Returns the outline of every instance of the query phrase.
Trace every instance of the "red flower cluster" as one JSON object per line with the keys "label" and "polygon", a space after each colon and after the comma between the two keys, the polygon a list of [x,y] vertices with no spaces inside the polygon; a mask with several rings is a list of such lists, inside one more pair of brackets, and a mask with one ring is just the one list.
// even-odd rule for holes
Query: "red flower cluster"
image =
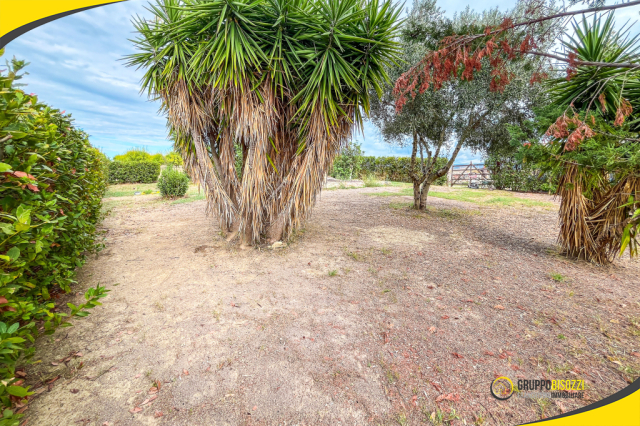
{"label": "red flower cluster", "polygon": [[[512,41],[510,32],[515,25],[510,18],[505,18],[498,27],[486,27],[482,35],[488,39],[472,52],[471,46],[478,37],[465,35],[448,36],[442,39],[440,49],[430,53],[415,66],[401,76],[396,82],[394,89],[394,95],[396,99],[396,109],[399,113],[408,100],[408,96],[414,97],[419,93],[423,93],[431,87],[436,90],[440,89],[444,83],[456,78],[468,81],[473,81],[474,73],[482,69],[482,60],[486,58],[491,69],[492,79],[490,85],[490,91],[503,92],[508,84],[513,80],[514,75],[507,70],[507,62],[528,53],[537,48],[538,44],[536,38],[530,34],[525,35],[524,40],[517,36],[521,41]],[[537,83],[549,76],[543,72],[535,72],[530,80],[531,84]]]}
{"label": "red flower cluster", "polygon": [[619,105],[616,113],[616,117],[614,123],[615,126],[621,126],[624,122],[626,117],[627,117],[632,113],[633,109],[629,101],[623,98],[622,98]]}
{"label": "red flower cluster", "polygon": [[[582,141],[587,138],[593,137],[594,133],[592,129],[576,115],[572,118],[569,117],[565,114],[564,114],[558,118],[555,123],[550,126],[545,135],[551,136],[557,139],[566,139],[564,150],[567,151],[574,151]],[[570,130],[570,126],[575,128],[574,130]]]}

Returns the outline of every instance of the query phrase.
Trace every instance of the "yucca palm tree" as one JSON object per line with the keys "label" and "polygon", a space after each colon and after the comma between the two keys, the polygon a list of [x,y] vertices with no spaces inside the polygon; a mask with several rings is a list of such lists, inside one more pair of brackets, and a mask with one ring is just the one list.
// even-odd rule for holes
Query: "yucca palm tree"
{"label": "yucca palm tree", "polygon": [[[590,136],[579,146],[568,146],[568,137],[561,140],[555,157],[563,164],[557,193],[561,196],[559,242],[568,254],[602,264],[610,262],[630,243],[630,255],[636,254],[636,240],[629,243],[629,239],[636,236],[637,222],[630,223],[629,216],[640,204],[628,200],[640,200],[640,147],[638,133],[640,129],[640,69],[590,66],[577,66],[569,79],[560,79],[549,81],[552,102],[567,108],[569,117],[574,112],[582,114],[588,127],[592,122],[594,128],[589,131]],[[563,43],[568,52],[573,52],[576,60],[586,62],[636,64],[640,62],[640,37],[629,35],[629,29],[616,30],[613,14],[595,15],[591,21],[585,18],[573,24],[574,35],[570,36]]]}
{"label": "yucca palm tree", "polygon": [[368,112],[370,91],[379,92],[388,78],[383,68],[398,59],[397,31],[399,9],[386,0],[159,0],[148,9],[155,15],[152,20],[136,19],[134,23],[139,36],[133,41],[140,52],[127,57],[128,64],[146,69],[141,85],[151,98],[160,100],[176,150],[183,156],[186,171],[206,192],[209,210],[215,212],[230,241],[238,235],[245,246],[265,239],[275,241],[285,238],[307,218],[335,157]]}

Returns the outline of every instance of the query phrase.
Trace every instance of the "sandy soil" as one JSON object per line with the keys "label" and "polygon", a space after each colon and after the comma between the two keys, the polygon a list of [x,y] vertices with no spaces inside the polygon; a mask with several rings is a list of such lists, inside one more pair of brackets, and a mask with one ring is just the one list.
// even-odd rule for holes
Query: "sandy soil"
{"label": "sandy soil", "polygon": [[[556,211],[536,208],[492,208],[430,197],[431,210],[424,214],[396,206],[410,197],[373,197],[365,194],[398,188],[364,188],[324,192],[308,225],[286,248],[239,251],[223,242],[214,220],[204,215],[204,200],[174,205],[138,202],[114,210],[105,222],[106,249],[91,259],[82,270],[72,303],[79,302],[83,289],[101,283],[112,290],[103,305],[71,327],[36,341],[42,363],[28,367],[28,382],[38,394],[26,412],[29,425],[219,425],[516,424],[551,416],[601,399],[625,387],[640,372],[640,273],[639,263],[623,259],[609,268],[568,260],[556,253]],[[516,378],[583,378],[587,384],[585,400],[530,400],[518,395],[501,402],[489,395],[490,381],[500,375]],[[71,352],[83,355],[61,363]],[[560,274],[562,281],[553,281],[550,274]]]}

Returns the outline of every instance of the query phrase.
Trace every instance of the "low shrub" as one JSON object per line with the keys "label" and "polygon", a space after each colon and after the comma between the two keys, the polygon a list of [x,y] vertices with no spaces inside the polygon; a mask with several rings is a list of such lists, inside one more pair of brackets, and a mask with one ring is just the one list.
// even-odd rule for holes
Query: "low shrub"
{"label": "low shrub", "polygon": [[350,141],[341,151],[340,155],[334,160],[331,176],[337,179],[346,180],[356,179],[361,177],[363,158],[363,153],[361,150],[361,145]]}
{"label": "low shrub", "polygon": [[519,162],[512,158],[508,157],[489,156],[485,162],[485,166],[490,170],[493,184],[496,189],[506,189],[514,191],[529,192],[538,192],[542,191],[549,192],[555,192],[556,185],[548,179],[546,175],[542,174],[534,167],[531,164]]}
{"label": "low shrub", "polygon": [[151,183],[156,182],[160,173],[161,166],[158,162],[150,161],[112,161],[109,165],[109,183],[113,184],[128,183]]}
{"label": "low shrub", "polygon": [[187,192],[189,185],[189,177],[184,173],[174,169],[172,166],[168,166],[161,174],[158,180],[158,188],[162,196],[162,197],[169,198],[183,197]]}
{"label": "low shrub", "polygon": [[37,96],[27,94],[13,85],[20,77],[17,73],[26,63],[14,59],[9,65],[8,74],[0,73],[0,205],[0,404],[3,415],[0,421],[0,426],[15,426],[22,415],[11,410],[18,404],[23,404],[32,393],[15,371],[30,362],[36,348],[30,345],[40,333],[51,334],[59,327],[69,326],[68,317],[89,315],[86,309],[100,304],[98,300],[106,295],[107,290],[100,286],[88,290],[85,295],[86,302],[78,306],[68,303],[69,310],[65,313],[55,302],[61,293],[70,292],[76,276],[76,269],[84,264],[86,254],[102,247],[96,241],[96,226],[101,218],[101,201],[106,188],[105,165],[103,155],[90,145],[87,134],[73,126],[71,116],[39,102]]}

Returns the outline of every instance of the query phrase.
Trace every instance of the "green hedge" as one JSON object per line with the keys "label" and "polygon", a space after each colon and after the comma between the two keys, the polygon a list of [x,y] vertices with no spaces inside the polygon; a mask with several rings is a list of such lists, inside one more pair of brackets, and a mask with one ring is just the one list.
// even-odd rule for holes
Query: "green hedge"
{"label": "green hedge", "polygon": [[485,166],[490,170],[495,189],[501,189],[524,192],[538,192],[542,191],[549,192],[555,192],[556,186],[555,182],[550,182],[547,176],[540,174],[539,170],[535,169],[531,164],[519,162],[513,158],[505,157],[489,156],[485,162]]}
{"label": "green hedge", "polygon": [[0,408],[3,412],[0,426],[16,426],[23,415],[14,413],[13,408],[31,394],[21,378],[16,376],[16,368],[31,361],[35,348],[26,341],[33,342],[39,333],[52,334],[57,327],[71,325],[65,320],[71,316],[87,316],[85,309],[99,304],[98,299],[107,295],[103,287],[92,288],[85,294],[86,302],[78,307],[69,303],[65,314],[54,302],[60,293],[69,292],[71,284],[75,282],[76,270],[85,262],[85,254],[100,248],[96,241],[96,225],[100,219],[101,201],[106,188],[103,163],[101,153],[90,145],[86,133],[73,127],[70,116],[39,102],[36,96],[27,94],[13,86],[17,72],[25,63],[14,59],[10,65],[8,75],[0,74],[0,343]]}
{"label": "green hedge", "polygon": [[113,184],[128,183],[151,183],[156,182],[160,173],[161,166],[159,163],[151,161],[126,162],[120,161],[112,161],[109,165],[109,183]]}
{"label": "green hedge", "polygon": [[[410,157],[385,157],[363,156],[360,166],[360,172],[361,176],[372,174],[382,179],[399,182],[412,182],[409,175],[410,165]],[[435,185],[446,185],[446,175],[436,180]],[[437,167],[443,167],[447,160],[444,158],[438,158]]]}

